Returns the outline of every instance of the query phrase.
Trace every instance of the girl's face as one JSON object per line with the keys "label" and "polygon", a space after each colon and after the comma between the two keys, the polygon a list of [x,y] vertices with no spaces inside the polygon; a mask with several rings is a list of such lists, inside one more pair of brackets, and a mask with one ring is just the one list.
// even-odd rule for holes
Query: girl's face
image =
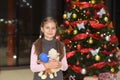
{"label": "girl's face", "polygon": [[57,30],[55,22],[51,21],[49,22],[45,22],[44,26],[42,27],[41,28],[42,33],[44,34],[44,38],[48,40],[52,40],[56,34],[56,30]]}

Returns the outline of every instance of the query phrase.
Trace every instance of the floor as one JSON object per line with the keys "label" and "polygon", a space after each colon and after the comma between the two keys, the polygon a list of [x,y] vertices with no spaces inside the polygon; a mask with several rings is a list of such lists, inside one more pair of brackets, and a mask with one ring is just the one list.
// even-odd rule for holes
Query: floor
{"label": "floor", "polygon": [[[16,69],[2,70],[0,72],[0,80],[34,80],[32,79],[33,77],[33,73],[31,72],[29,68],[24,68],[26,69],[23,68],[21,69]],[[118,80],[120,80],[120,72],[118,72],[117,79]]]}
{"label": "floor", "polygon": [[0,73],[0,80],[33,80],[32,77],[33,79],[33,74],[30,70],[29,68],[24,68],[26,69],[15,69],[5,70],[1,70]]}
{"label": "floor", "polygon": [[[29,66],[24,66],[22,67],[16,67],[12,68],[14,67],[9,68],[11,67],[7,68],[0,68],[0,80],[33,80],[33,74],[30,70]],[[117,75],[117,80],[120,80],[120,70]],[[120,52],[118,53],[119,55],[120,53]],[[0,59],[0,61],[1,61],[1,60]],[[119,67],[119,69],[120,69],[120,68]]]}

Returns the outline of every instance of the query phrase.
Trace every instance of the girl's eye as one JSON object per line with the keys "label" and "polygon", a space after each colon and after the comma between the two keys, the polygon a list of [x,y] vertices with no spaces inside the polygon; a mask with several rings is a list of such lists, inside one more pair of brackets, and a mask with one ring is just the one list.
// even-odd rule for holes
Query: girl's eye
{"label": "girl's eye", "polygon": [[53,28],[53,30],[57,28],[53,27],[52,30]]}

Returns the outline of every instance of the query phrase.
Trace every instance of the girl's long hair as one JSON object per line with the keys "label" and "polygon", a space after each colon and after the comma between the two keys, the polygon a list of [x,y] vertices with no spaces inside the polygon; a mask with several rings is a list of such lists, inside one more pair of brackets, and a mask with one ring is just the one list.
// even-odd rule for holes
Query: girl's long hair
{"label": "girl's long hair", "polygon": [[[40,33],[41,37],[37,39],[34,43],[35,47],[35,54],[38,55],[42,52],[42,39],[44,35],[41,33],[41,30]],[[60,60],[63,58],[64,54],[64,48],[62,47],[64,47],[63,43],[59,42],[61,41],[56,41],[56,49],[60,54]],[[40,26],[40,27],[44,27],[44,24],[49,21],[51,21],[55,22],[56,26],[56,29],[58,27],[57,22],[56,20],[51,17],[48,17],[44,19],[43,20]],[[41,34],[42,34],[42,35],[41,36]]]}

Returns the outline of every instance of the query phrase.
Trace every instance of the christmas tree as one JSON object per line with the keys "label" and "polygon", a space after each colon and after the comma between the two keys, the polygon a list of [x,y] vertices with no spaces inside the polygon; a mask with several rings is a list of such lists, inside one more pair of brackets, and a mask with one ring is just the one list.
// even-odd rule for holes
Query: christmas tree
{"label": "christmas tree", "polygon": [[75,80],[82,80],[84,76],[88,76],[99,75],[100,73],[109,72],[114,73],[118,72],[119,68],[118,70],[119,63],[118,62],[118,57],[116,54],[116,53],[118,50],[118,40],[115,34],[114,28],[111,20],[110,19],[110,15],[106,8],[106,7],[103,0],[66,0],[66,10],[63,15],[63,24],[61,25],[59,30],[60,38],[65,44],[67,53],[67,59],[69,66],[68,70],[65,72],[70,78],[70,76],[74,76]]}

